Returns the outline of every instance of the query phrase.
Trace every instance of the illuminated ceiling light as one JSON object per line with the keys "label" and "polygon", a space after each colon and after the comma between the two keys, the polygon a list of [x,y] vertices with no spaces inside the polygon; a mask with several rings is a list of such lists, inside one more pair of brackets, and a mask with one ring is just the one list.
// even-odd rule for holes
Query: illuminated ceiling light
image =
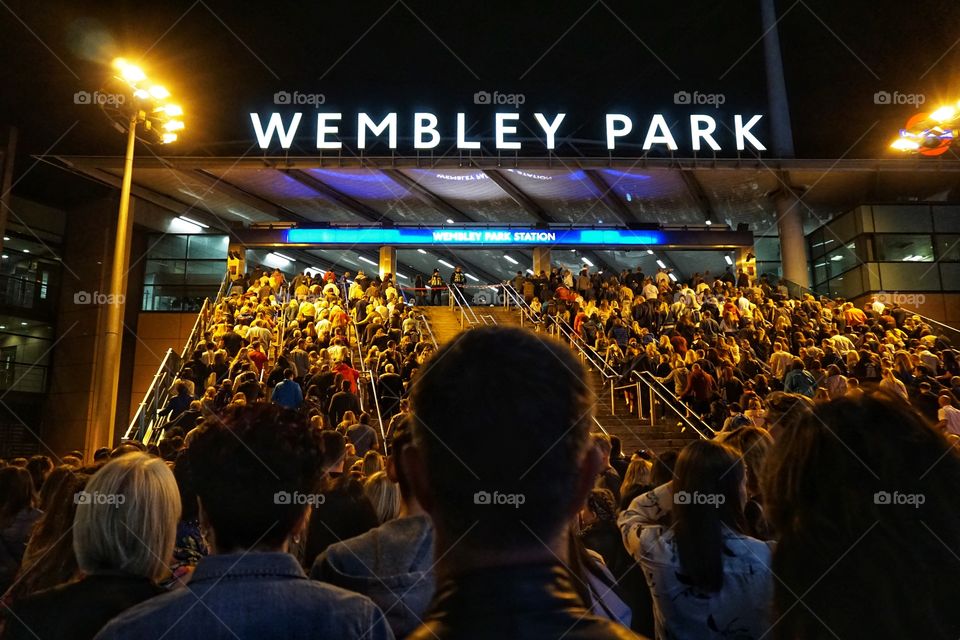
{"label": "illuminated ceiling light", "polygon": [[627,194],[626,192],[625,198],[627,202],[631,202],[632,200],[632,194],[628,192]]}
{"label": "illuminated ceiling light", "polygon": [[26,322],[20,322],[21,326],[28,326],[28,323]]}
{"label": "illuminated ceiling light", "polygon": [[832,257],[831,260],[835,261],[839,261],[844,259],[844,256],[840,255],[836,255]]}
{"label": "illuminated ceiling light", "polygon": [[372,265],[375,266],[379,267],[378,263],[363,256],[358,256],[358,260]]}
{"label": "illuminated ceiling light", "polygon": [[2,257],[2,259],[7,259],[10,257],[6,254],[3,254]]}
{"label": "illuminated ceiling light", "polygon": [[468,278],[474,281],[479,282],[479,278],[476,277],[471,274],[467,273],[463,274]]}
{"label": "illuminated ceiling light", "polygon": [[439,259],[438,262],[443,265],[447,267],[452,269],[456,267],[453,265],[447,262],[442,259]]}
{"label": "illuminated ceiling light", "polygon": [[161,100],[167,98],[171,95],[169,91],[164,87],[160,85],[155,85],[149,88],[150,95],[156,99]]}
{"label": "illuminated ceiling light", "polygon": [[203,223],[184,216],[178,216],[178,219],[188,223],[205,229],[210,227],[208,225]]}
{"label": "illuminated ceiling light", "polygon": [[528,268],[526,269],[526,273],[531,274],[529,275],[534,275],[534,273],[532,269]]}
{"label": "illuminated ceiling light", "polygon": [[669,278],[674,282],[677,282],[678,280],[676,276],[675,276],[672,272],[668,274]]}
{"label": "illuminated ceiling light", "polygon": [[396,275],[398,278],[402,278],[408,280],[409,280],[408,276],[405,275],[398,272]]}
{"label": "illuminated ceiling light", "polygon": [[423,249],[419,249],[418,247],[417,251],[422,254],[428,254],[426,253],[428,252]]}
{"label": "illuminated ceiling light", "polygon": [[724,258],[727,264],[732,266],[733,264],[733,262],[730,256],[729,255],[725,255]]}
{"label": "illuminated ceiling light", "polygon": [[5,236],[3,238],[4,241],[9,241],[11,237]]}
{"label": "illuminated ceiling light", "polygon": [[601,224],[603,224],[603,220],[602,219],[598,219],[598,223]]}
{"label": "illuminated ceiling light", "polygon": [[28,249],[22,249],[23,253],[25,253],[29,254],[30,252],[30,250]]}
{"label": "illuminated ceiling light", "polygon": [[0,325],[0,330],[6,329],[6,326],[4,325]]}
{"label": "illuminated ceiling light", "polygon": [[942,122],[951,120],[957,115],[957,110],[952,106],[943,106],[932,112],[929,117],[938,122]]}
{"label": "illuminated ceiling light", "polygon": [[274,255],[281,258],[294,263],[295,259],[294,258],[287,256],[278,252],[273,252],[273,256]]}
{"label": "illuminated ceiling light", "polygon": [[183,115],[183,110],[181,106],[177,105],[163,105],[156,110],[162,112],[171,117],[178,117]]}
{"label": "illuminated ceiling light", "polygon": [[290,260],[282,255],[271,252],[272,253],[268,253],[266,257],[281,261],[286,264],[290,262]]}
{"label": "illuminated ceiling light", "polygon": [[183,121],[176,120],[172,120],[162,124],[163,128],[167,131],[178,131],[184,129],[185,125]]}
{"label": "illuminated ceiling light", "polygon": [[647,252],[648,255],[653,255],[654,253],[654,251],[650,249],[648,249]]}
{"label": "illuminated ceiling light", "polygon": [[590,267],[594,267],[595,266],[588,258],[584,257],[582,258],[582,262]]}
{"label": "illuminated ceiling light", "polygon": [[503,257],[509,262],[515,265],[519,263],[518,262],[510,256],[505,254]]}
{"label": "illuminated ceiling light", "polygon": [[658,259],[657,258],[657,263],[660,268],[666,268],[666,266],[662,260]]}
{"label": "illuminated ceiling light", "polygon": [[162,135],[162,144],[169,144],[175,142],[178,138],[177,134],[171,132],[167,132]]}
{"label": "illuminated ceiling light", "polygon": [[919,149],[920,145],[918,142],[902,137],[893,142],[890,146],[895,150],[906,151],[910,151]]}
{"label": "illuminated ceiling light", "polygon": [[712,225],[712,221],[709,219],[705,220],[705,226],[710,226]]}

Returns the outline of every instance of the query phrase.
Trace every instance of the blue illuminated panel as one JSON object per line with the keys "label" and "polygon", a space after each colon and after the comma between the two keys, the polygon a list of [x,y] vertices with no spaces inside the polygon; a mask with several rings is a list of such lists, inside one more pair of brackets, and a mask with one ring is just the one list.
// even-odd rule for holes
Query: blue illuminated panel
{"label": "blue illuminated panel", "polygon": [[488,246],[506,246],[510,245],[531,246],[541,245],[552,246],[596,246],[600,245],[641,246],[666,244],[664,232],[649,230],[580,229],[509,229],[485,228],[481,229],[419,228],[375,228],[333,229],[291,229],[286,231],[286,242],[290,244],[317,245],[427,246],[431,245]]}

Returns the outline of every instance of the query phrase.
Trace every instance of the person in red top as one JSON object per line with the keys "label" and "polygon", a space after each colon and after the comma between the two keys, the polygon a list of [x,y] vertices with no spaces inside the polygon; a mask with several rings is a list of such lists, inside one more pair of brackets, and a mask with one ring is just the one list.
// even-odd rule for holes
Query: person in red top
{"label": "person in red top", "polygon": [[258,374],[262,371],[269,357],[263,351],[260,342],[253,342],[247,356],[253,362],[257,369]]}
{"label": "person in red top", "polygon": [[351,392],[356,394],[358,390],[357,383],[360,373],[359,371],[353,368],[349,356],[342,361],[335,364],[332,370],[335,374],[340,374],[344,380],[349,381],[351,386]]}
{"label": "person in red top", "polygon": [[686,387],[680,397],[689,403],[692,409],[699,415],[703,415],[708,412],[710,403],[716,394],[717,388],[713,376],[702,369],[699,363],[693,363]]}

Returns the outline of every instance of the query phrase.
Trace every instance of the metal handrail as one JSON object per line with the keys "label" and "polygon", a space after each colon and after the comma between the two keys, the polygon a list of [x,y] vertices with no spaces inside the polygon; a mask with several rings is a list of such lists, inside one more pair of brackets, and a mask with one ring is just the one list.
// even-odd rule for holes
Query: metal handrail
{"label": "metal handrail", "polygon": [[[426,329],[426,333],[429,337],[433,345],[435,350],[439,349],[439,345],[433,332],[429,320],[425,314],[420,311],[417,315],[417,323],[423,325]],[[421,331],[421,336],[423,333]]]}
{"label": "metal handrail", "polygon": [[373,397],[374,408],[383,440],[382,442],[386,441],[385,429],[379,404],[377,387],[376,386],[376,372],[367,368],[357,321],[352,312],[347,312],[356,341],[360,368],[361,373],[365,373],[369,379],[371,387],[371,393]]}
{"label": "metal handrail", "polygon": [[460,313],[459,320],[461,328],[464,328],[465,321],[469,328],[481,324],[482,322],[475,312],[457,288],[451,285],[446,285],[449,296],[449,306],[455,313],[458,306]]}
{"label": "metal handrail", "polygon": [[675,412],[686,427],[690,428],[704,439],[712,439],[706,433],[714,431],[698,416],[694,416],[696,421],[692,419],[688,407],[671,392],[649,371],[640,372],[634,371],[632,373],[640,382],[644,383],[651,394],[650,413],[651,426],[655,420],[655,413],[653,399],[653,395],[655,395]]}

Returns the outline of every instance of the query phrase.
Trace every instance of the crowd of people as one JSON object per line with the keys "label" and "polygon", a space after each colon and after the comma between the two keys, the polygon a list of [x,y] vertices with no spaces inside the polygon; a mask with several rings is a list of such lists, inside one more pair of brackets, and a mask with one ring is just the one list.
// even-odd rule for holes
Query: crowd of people
{"label": "crowd of people", "polygon": [[3,638],[464,638],[750,638],[959,637],[960,617],[947,586],[960,578],[959,458],[953,437],[960,372],[949,342],[907,311],[872,300],[864,307],[808,296],[798,299],[742,273],[675,283],[668,273],[579,274],[559,271],[513,282],[545,324],[566,323],[573,335],[621,376],[649,370],[675,391],[716,432],[679,450],[623,452],[617,437],[592,432],[595,400],[587,371],[568,345],[531,330],[489,327],[465,331],[436,353],[393,278],[300,274],[288,283],[281,273],[257,270],[241,279],[209,313],[201,341],[177,375],[157,441],[124,443],[86,459],[81,452],[4,461],[0,473],[0,577]]}

